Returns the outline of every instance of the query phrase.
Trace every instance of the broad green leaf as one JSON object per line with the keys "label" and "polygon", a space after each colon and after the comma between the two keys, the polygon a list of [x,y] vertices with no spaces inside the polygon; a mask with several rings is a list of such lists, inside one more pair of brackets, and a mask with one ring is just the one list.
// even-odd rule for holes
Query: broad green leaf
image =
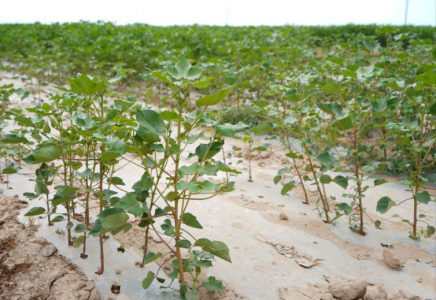
{"label": "broad green leaf", "polygon": [[223,290],[223,288],[222,281],[218,280],[213,276],[208,277],[208,281],[204,281],[202,284],[202,288],[203,287],[209,291],[213,292],[215,291],[219,291]]}
{"label": "broad green leaf", "polygon": [[76,248],[80,247],[84,242],[84,236],[82,235],[78,237],[73,241],[73,247]]}
{"label": "broad green leaf", "polygon": [[217,125],[216,128],[217,132],[224,136],[229,137],[234,137],[235,133],[239,131],[243,130],[249,127],[249,126],[241,122],[238,122],[240,123],[234,125],[232,124],[227,123],[223,125]]}
{"label": "broad green leaf", "polygon": [[338,209],[343,211],[345,215],[350,215],[352,211],[352,210],[351,206],[347,203],[343,202],[345,203],[340,203],[335,206],[338,208]]}
{"label": "broad green leaf", "polygon": [[337,114],[343,111],[340,105],[336,103],[316,103],[317,106],[323,111],[329,114]]}
{"label": "broad green leaf", "polygon": [[321,183],[325,184],[329,184],[332,180],[330,176],[325,174],[323,174],[322,176],[321,174],[320,181]]}
{"label": "broad green leaf", "polygon": [[81,74],[77,76],[72,78],[67,79],[67,80],[71,87],[71,91],[75,93],[87,94],[88,95],[94,94],[105,89],[106,89],[106,84],[102,81],[97,82],[93,80],[91,80],[88,76],[84,74]]}
{"label": "broad green leaf", "polygon": [[295,182],[291,181],[293,182],[286,183],[281,190],[281,195],[286,195],[286,193],[293,189],[295,186]]}
{"label": "broad green leaf", "polygon": [[430,201],[430,195],[427,191],[423,191],[418,193],[417,192],[416,197],[418,202],[421,203],[428,204]]}
{"label": "broad green leaf", "polygon": [[78,233],[82,232],[84,232],[88,229],[87,228],[86,224],[81,223],[75,226],[77,227],[74,228],[74,232]]}
{"label": "broad green leaf", "polygon": [[277,186],[277,184],[282,178],[282,176],[280,175],[276,175],[278,176],[275,176],[273,180],[274,184],[276,184]]}
{"label": "broad green leaf", "polygon": [[381,221],[377,220],[374,222],[374,224],[376,229],[379,229],[381,225]]}
{"label": "broad green leaf", "polygon": [[364,46],[369,50],[372,51],[377,51],[380,47],[379,43],[378,42],[374,40],[369,38],[365,38],[363,41]]}
{"label": "broad green leaf", "polygon": [[196,105],[197,107],[210,106],[215,105],[219,103],[231,93],[234,88],[235,88],[236,84],[233,84],[233,85],[227,88],[219,90],[217,93],[205,96],[201,98],[196,101]]}
{"label": "broad green leaf", "polygon": [[405,137],[403,138],[397,139],[395,142],[396,144],[401,145],[409,145],[411,144],[411,140],[407,137]]}
{"label": "broad green leaf", "polygon": [[151,271],[149,271],[146,277],[142,282],[142,288],[144,289],[148,289],[150,286],[155,276],[155,273]]}
{"label": "broad green leaf", "polygon": [[118,177],[112,177],[108,179],[108,181],[110,184],[119,185],[125,185],[124,180],[123,182],[122,178]]}
{"label": "broad green leaf", "polygon": [[272,123],[268,122],[263,122],[265,123],[261,123],[251,128],[255,135],[261,135],[266,133],[272,130],[273,128],[273,127]]}
{"label": "broad green leaf", "polygon": [[156,260],[163,255],[161,254],[163,253],[158,252],[158,253],[149,252],[149,254],[148,252],[144,259],[144,265],[145,265],[152,262]]}
{"label": "broad green leaf", "polygon": [[57,216],[50,221],[53,222],[53,223],[65,221],[65,219],[62,215],[58,215],[60,216]]}
{"label": "broad green leaf", "polygon": [[172,83],[172,82],[169,78],[165,73],[158,71],[154,71],[156,72],[152,72],[151,75],[156,78],[166,83],[171,85]]}
{"label": "broad green leaf", "polygon": [[195,290],[190,290],[186,292],[185,295],[186,300],[198,300],[199,298],[199,292]]}
{"label": "broad green leaf", "polygon": [[220,152],[222,147],[224,143],[222,142],[214,142],[211,144],[201,144],[196,148],[195,153],[201,162],[202,161],[211,158]]}
{"label": "broad green leaf", "polygon": [[436,117],[436,101],[434,104],[430,106],[429,111],[429,112],[432,116]]}
{"label": "broad green leaf", "polygon": [[173,68],[172,66],[168,67],[167,66],[167,70],[171,75],[172,76],[177,79],[182,79],[182,78],[190,80],[194,80],[200,77],[201,73],[201,69],[197,66],[192,66],[186,58],[187,57],[182,57],[182,58]]}
{"label": "broad green leaf", "polygon": [[19,170],[18,166],[16,166],[12,163],[7,166],[7,167],[2,170],[2,173],[6,175],[7,174],[14,174],[18,172]]}
{"label": "broad green leaf", "polygon": [[387,212],[392,207],[396,204],[390,197],[387,196],[380,198],[379,201],[378,200],[377,205],[376,211],[381,213],[383,214]]}
{"label": "broad green leaf", "polygon": [[374,186],[382,185],[383,184],[388,182],[387,180],[380,178],[376,179],[374,181]]}
{"label": "broad green leaf", "polygon": [[118,152],[107,151],[102,154],[100,159],[102,160],[100,161],[108,161],[114,159],[115,159],[121,156],[122,155]]}
{"label": "broad green leaf", "polygon": [[120,199],[120,200],[115,206],[115,207],[119,207],[134,215],[135,217],[139,217],[144,213],[144,209],[141,207],[140,202],[137,201],[135,195],[131,193],[129,193]]}
{"label": "broad green leaf", "polygon": [[333,180],[334,182],[340,186],[345,189],[348,187],[348,179],[346,177],[340,175],[336,176]]}
{"label": "broad green leaf", "polygon": [[340,91],[340,85],[336,83],[332,82],[331,82],[329,83],[328,83],[322,87],[322,90],[327,93],[332,94],[336,93]]}
{"label": "broad green leaf", "polygon": [[316,161],[318,161],[323,165],[328,168],[332,167],[336,162],[336,159],[328,152],[323,152],[316,157]]}
{"label": "broad green leaf", "polygon": [[30,209],[24,216],[34,216],[43,214],[47,211],[42,207],[34,207]]}
{"label": "broad green leaf", "polygon": [[193,214],[189,213],[184,213],[183,215],[182,222],[191,227],[202,229],[203,228],[201,224],[199,223],[197,219]]}
{"label": "broad green leaf", "polygon": [[167,130],[166,131],[166,126],[163,118],[160,114],[152,110],[138,110],[136,113],[136,119],[140,125],[151,132],[159,135],[163,135]]}
{"label": "broad green leaf", "polygon": [[102,218],[98,218],[101,219],[101,224],[102,228],[109,230],[115,229],[125,225],[129,218],[127,214],[124,212],[120,212],[122,213],[112,214],[106,217]]}
{"label": "broad green leaf", "polygon": [[436,230],[434,226],[428,225],[427,228],[426,234],[428,238],[429,238],[435,234]]}
{"label": "broad green leaf", "polygon": [[35,150],[33,154],[24,159],[25,162],[28,163],[30,162],[32,164],[36,163],[49,162],[57,159],[61,157],[62,155],[62,149],[60,146],[53,144],[46,144]]}
{"label": "broad green leaf", "polygon": [[346,117],[339,119],[336,120],[336,122],[334,122],[334,126],[335,126],[340,130],[348,130],[352,128],[353,128],[353,124],[352,120],[350,116],[346,116]]}
{"label": "broad green leaf", "polygon": [[229,249],[225,243],[218,241],[213,241],[213,242],[206,238],[201,238],[196,241],[194,245],[200,247],[205,251],[209,252],[218,257],[226,261],[231,262],[231,260],[229,254]]}
{"label": "broad green leaf", "polygon": [[189,249],[191,246],[191,242],[187,240],[182,240],[178,241],[175,245],[175,247],[184,248]]}
{"label": "broad green leaf", "polygon": [[222,259],[231,263],[231,259],[229,255],[229,249],[225,243],[218,241],[213,241],[212,243],[215,251],[212,254]]}
{"label": "broad green leaf", "polygon": [[10,144],[15,144],[28,143],[28,140],[23,136],[18,134],[14,134],[12,133],[10,134],[5,134],[0,140],[1,143]]}

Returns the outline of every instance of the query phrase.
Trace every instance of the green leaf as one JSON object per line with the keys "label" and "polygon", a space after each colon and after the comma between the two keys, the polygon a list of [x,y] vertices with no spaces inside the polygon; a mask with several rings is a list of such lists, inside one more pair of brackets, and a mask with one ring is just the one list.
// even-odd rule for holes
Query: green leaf
{"label": "green leaf", "polygon": [[129,218],[127,214],[125,212],[121,212],[121,213],[112,214],[105,217],[101,219],[101,224],[102,228],[109,230],[115,229],[125,225]]}
{"label": "green leaf", "polygon": [[185,296],[186,300],[198,300],[199,298],[199,292],[195,290],[190,290],[185,293]]}
{"label": "green leaf", "polygon": [[156,253],[150,252],[148,253],[147,254],[144,259],[144,265],[148,264],[156,260],[163,255],[159,252],[155,254]]}
{"label": "green leaf", "polygon": [[108,161],[114,159],[115,159],[121,156],[122,155],[118,152],[107,151],[103,153],[100,159],[102,160],[100,161]]}
{"label": "green leaf", "polygon": [[171,67],[167,67],[167,70],[171,75],[172,76],[177,79],[182,79],[182,78],[190,80],[194,80],[200,77],[201,73],[201,68],[200,68],[196,66],[193,67],[186,58],[187,57],[182,57],[182,59],[174,66],[176,67],[169,66]]}
{"label": "green leaf", "polygon": [[379,49],[380,47],[380,46],[377,41],[369,38],[365,38],[363,41],[364,46],[369,50],[371,51],[375,51]]}
{"label": "green leaf", "polygon": [[346,177],[340,175],[336,176],[333,180],[334,182],[343,188],[346,189],[348,185],[348,179]]}
{"label": "green leaf", "polygon": [[426,234],[428,238],[434,235],[435,233],[435,227],[433,226],[428,225],[427,228]]}
{"label": "green leaf", "polygon": [[144,128],[150,132],[158,135],[162,135],[167,131],[165,123],[163,117],[158,113],[152,110],[137,110],[136,115],[136,119],[139,124]]}
{"label": "green leaf", "polygon": [[213,252],[213,245],[211,241],[209,239],[205,238],[199,238],[194,244],[194,246],[196,246],[204,248],[204,250],[210,252],[209,250],[205,250],[208,249],[212,249]]}
{"label": "green leaf", "polygon": [[259,135],[264,134],[272,130],[273,128],[273,127],[272,123],[268,122],[263,122],[265,123],[261,123],[251,128],[255,135]]}
{"label": "green leaf", "polygon": [[219,103],[231,93],[234,88],[235,88],[236,84],[233,84],[233,85],[227,88],[219,90],[217,93],[205,96],[201,98],[196,101],[196,105],[197,107],[210,106],[215,105]]}
{"label": "green leaf", "polygon": [[378,186],[388,182],[388,181],[384,179],[378,178],[379,179],[375,179],[374,182],[374,186]]}
{"label": "green leaf", "polygon": [[317,156],[315,160],[320,162],[323,165],[328,168],[332,167],[336,162],[336,159],[328,152],[323,152]]}
{"label": "green leaf", "polygon": [[42,207],[34,207],[30,209],[24,216],[34,216],[43,214],[47,211]]}
{"label": "green leaf", "polygon": [[230,137],[234,137],[235,133],[239,131],[243,130],[249,127],[249,126],[241,122],[238,122],[240,123],[234,125],[232,124],[227,123],[223,125],[217,125],[216,128],[217,132],[221,134],[223,136]]}
{"label": "green leaf", "polygon": [[6,134],[1,138],[0,142],[7,144],[15,144],[28,143],[28,141],[24,136],[16,134]]}
{"label": "green leaf", "polygon": [[376,229],[379,229],[381,225],[381,221],[377,220],[374,222],[374,224]]}
{"label": "green leaf", "polygon": [[191,227],[192,227],[196,228],[201,229],[203,228],[201,224],[200,224],[195,216],[190,213],[184,213],[183,215],[182,222]]}
{"label": "green leaf", "polygon": [[346,116],[346,117],[339,119],[338,118],[336,122],[334,122],[334,126],[338,128],[340,130],[348,130],[352,128],[353,128],[353,124],[352,120],[350,116]]}
{"label": "green leaf", "polygon": [[344,202],[345,203],[340,203],[335,206],[340,210],[344,211],[345,216],[346,215],[350,215],[352,211],[352,209],[350,205],[349,204]]}
{"label": "green leaf", "polygon": [[429,111],[429,112],[432,116],[436,117],[436,101],[434,104],[430,106]]}
{"label": "green leaf", "polygon": [[165,198],[168,201],[172,201],[176,200],[179,194],[179,193],[175,191],[172,191],[168,193]]}
{"label": "green leaf", "polygon": [[322,90],[327,93],[329,94],[333,94],[339,92],[340,90],[340,85],[333,82],[330,82],[328,83],[322,87]]}
{"label": "green leaf", "polygon": [[329,184],[332,180],[330,176],[325,174],[323,174],[322,176],[321,174],[320,181],[321,183],[325,184]]}
{"label": "green leaf", "polygon": [[84,242],[84,237],[83,235],[78,237],[73,241],[73,247],[76,248],[80,247]]}
{"label": "green leaf", "polygon": [[18,116],[14,119],[19,125],[24,126],[32,126],[34,125],[30,118],[23,116]]}
{"label": "green leaf", "polygon": [[82,74],[75,77],[67,79],[71,87],[71,91],[75,93],[87,94],[88,95],[94,94],[105,89],[106,89],[106,85],[103,81],[97,82],[90,79],[87,75],[83,74]]}
{"label": "green leaf", "polygon": [[426,191],[422,191],[424,192],[420,192],[416,194],[417,201],[420,203],[428,204],[430,201],[430,194]]}
{"label": "green leaf", "polygon": [[226,261],[231,262],[231,260],[229,254],[229,249],[225,243],[219,241],[215,241],[211,242],[209,239],[205,238],[201,238],[196,241],[194,245],[200,247],[205,251],[209,252],[218,257]]}
{"label": "green leaf", "polygon": [[277,186],[277,184],[282,178],[282,176],[280,175],[276,175],[278,176],[275,176],[273,180],[274,184],[276,184]]}
{"label": "green leaf", "polygon": [[290,183],[286,183],[281,190],[281,195],[286,195],[286,193],[292,190],[295,186],[295,182],[288,182]]}
{"label": "green leaf", "polygon": [[225,243],[218,241],[213,241],[212,243],[215,250],[215,251],[211,253],[222,259],[231,263],[231,259],[229,255],[229,249]]}
{"label": "green leaf", "polygon": [[385,98],[381,98],[372,103],[373,110],[376,112],[382,112],[386,110],[387,110],[388,106],[387,102]]}
{"label": "green leaf", "polygon": [[156,72],[152,72],[151,75],[152,76],[166,83],[171,85],[172,83],[172,82],[168,76],[164,73],[159,71],[154,71]]}
{"label": "green leaf", "polygon": [[7,166],[7,167],[2,170],[2,173],[6,175],[7,174],[14,174],[18,172],[19,170],[19,168],[12,163]]}
{"label": "green leaf", "polygon": [[433,70],[429,70],[424,73],[417,76],[416,79],[416,80],[421,82],[424,83],[429,86],[434,85],[436,85],[436,72],[433,71]]}
{"label": "green leaf", "polygon": [[142,282],[142,288],[144,289],[148,289],[150,286],[155,276],[155,273],[151,271],[149,271],[146,277]]}
{"label": "green leaf", "polygon": [[108,179],[108,181],[110,184],[119,185],[125,185],[125,184],[122,179],[123,178],[117,177],[112,177]]}
{"label": "green leaf", "polygon": [[191,246],[191,242],[188,240],[182,240],[178,241],[175,245],[175,247],[184,248],[189,249]]}
{"label": "green leaf", "polygon": [[25,162],[28,163],[32,164],[45,162],[49,162],[57,159],[61,157],[62,155],[62,149],[60,146],[53,144],[46,144],[35,150],[33,154],[24,159]]}
{"label": "green leaf", "polygon": [[390,199],[390,197],[385,196],[385,197],[380,198],[378,202],[377,201],[377,206],[376,211],[381,213],[383,214],[387,212],[392,207],[397,203]]}
{"label": "green leaf", "polygon": [[208,144],[201,144],[195,149],[195,153],[198,157],[200,161],[203,161],[211,158],[220,152],[222,147],[224,144],[224,142],[213,142],[212,145]]}
{"label": "green leaf", "polygon": [[167,110],[165,111],[161,111],[160,114],[165,121],[176,120],[180,119],[178,113],[173,110]]}
{"label": "green leaf", "polygon": [[335,103],[316,103],[317,106],[323,111],[329,114],[336,114],[341,112],[342,110],[341,106],[339,104]]}
{"label": "green leaf", "polygon": [[208,277],[208,281],[204,281],[202,284],[202,288],[203,287],[209,291],[213,292],[215,291],[219,291],[223,290],[223,288],[222,281],[218,280],[213,276]]}
{"label": "green leaf", "polygon": [[61,215],[59,215],[57,216],[50,221],[53,222],[53,223],[65,221],[65,218]]}
{"label": "green leaf", "polygon": [[74,228],[74,232],[78,233],[83,232],[85,232],[87,230],[87,226],[85,224],[81,223],[75,226],[77,227]]}
{"label": "green leaf", "polygon": [[403,138],[397,139],[395,142],[396,144],[401,145],[409,145],[411,144],[411,140],[407,137],[405,137]]}
{"label": "green leaf", "polygon": [[144,209],[140,206],[140,202],[138,202],[135,195],[131,193],[129,193],[120,199],[120,200],[115,206],[115,207],[119,207],[134,215],[135,217],[139,217],[144,213]]}

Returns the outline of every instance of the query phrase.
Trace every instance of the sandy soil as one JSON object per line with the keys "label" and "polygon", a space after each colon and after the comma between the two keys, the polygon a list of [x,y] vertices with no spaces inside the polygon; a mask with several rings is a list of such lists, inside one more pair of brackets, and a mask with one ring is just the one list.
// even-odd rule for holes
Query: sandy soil
{"label": "sandy soil", "polygon": [[[406,187],[398,184],[395,180],[367,191],[365,199],[367,236],[363,237],[350,231],[347,217],[340,218],[335,224],[325,224],[319,216],[315,205],[316,197],[310,197],[310,205],[303,204],[301,188],[297,188],[283,197],[280,193],[280,186],[275,186],[272,179],[285,163],[283,154],[278,147],[272,147],[276,152],[255,155],[252,165],[254,182],[248,182],[248,162],[243,154],[233,153],[233,158],[227,161],[244,174],[230,177],[236,183],[234,192],[219,196],[209,201],[199,201],[191,203],[190,210],[205,228],[189,230],[194,236],[224,241],[230,248],[232,264],[218,260],[203,276],[215,276],[225,282],[226,290],[217,294],[203,293],[201,299],[250,299],[254,300],[269,299],[291,300],[308,299],[333,299],[329,291],[329,284],[326,280],[326,276],[340,276],[364,279],[371,285],[380,284],[391,296],[403,289],[423,299],[436,300],[436,242],[434,238],[414,241],[407,237],[410,226],[390,217],[394,214],[410,217],[412,207],[410,203],[395,207],[385,216],[376,212],[376,203],[380,197],[387,195],[399,202],[410,194]],[[95,280],[97,289],[102,299],[113,297],[108,289],[113,280],[122,280],[111,273],[122,266],[113,266],[108,277],[93,276],[96,266],[89,267],[92,257],[86,262],[77,258],[80,252],[62,246],[66,239],[53,234],[57,227],[64,228],[64,223],[48,228],[43,220],[35,220],[38,227],[37,236],[44,237],[57,246],[60,253],[78,265],[90,279]],[[108,245],[124,245],[126,250],[122,259],[126,263],[120,277],[128,278],[129,273],[145,275],[149,269],[134,267],[135,262],[141,258],[144,234],[141,228],[135,228],[127,233],[118,234],[107,241]],[[14,195],[33,190],[32,176],[10,175],[12,190],[5,190],[5,194]],[[130,187],[142,174],[141,169],[132,165],[121,170],[117,174]],[[402,264],[401,270],[394,270],[387,265],[382,253],[388,248]],[[331,184],[326,186],[328,195],[336,196],[338,202],[347,201],[340,196],[347,191],[338,186]],[[151,252],[165,251],[165,247],[152,231],[149,242]],[[427,215],[426,222],[435,224],[435,202],[420,208]],[[135,300],[163,298],[142,293],[134,297],[133,285],[122,291]],[[233,146],[244,148],[243,142],[236,139],[226,139],[225,152],[231,154]],[[375,229],[370,219],[383,221],[380,230]],[[19,107],[25,107],[31,103],[18,102]],[[33,172],[26,165],[21,172]],[[32,201],[29,206],[40,206],[37,202]],[[7,79],[17,84],[21,83],[12,79]],[[185,158],[183,163],[188,164],[189,160]],[[266,141],[256,141],[260,145]],[[25,223],[24,218],[18,218]]]}
{"label": "sandy soil", "polygon": [[44,239],[35,236],[35,227],[27,228],[21,223],[16,218],[22,208],[27,208],[28,204],[15,197],[0,196],[0,299],[17,300],[100,300],[99,296],[93,281],[89,281],[79,268],[64,257],[58,251],[51,253],[56,249]]}

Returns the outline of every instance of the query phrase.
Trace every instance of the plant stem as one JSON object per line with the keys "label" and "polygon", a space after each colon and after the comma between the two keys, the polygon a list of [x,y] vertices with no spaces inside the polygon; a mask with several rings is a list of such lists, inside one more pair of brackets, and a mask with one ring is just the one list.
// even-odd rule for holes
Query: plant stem
{"label": "plant stem", "polygon": [[329,224],[331,222],[329,216],[329,212],[328,207],[326,203],[326,199],[324,199],[324,198],[316,172],[314,168],[312,160],[306,144],[304,143],[302,144],[305,150],[307,158],[308,158],[312,173],[314,177],[314,180],[316,184],[319,196],[323,205],[325,215],[326,219],[325,222]]}

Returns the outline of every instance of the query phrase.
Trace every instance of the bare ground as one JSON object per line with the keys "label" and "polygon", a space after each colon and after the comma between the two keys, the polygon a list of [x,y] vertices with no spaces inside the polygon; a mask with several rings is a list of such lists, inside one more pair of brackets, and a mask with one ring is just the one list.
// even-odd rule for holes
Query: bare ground
{"label": "bare ground", "polygon": [[93,281],[89,281],[83,273],[75,265],[71,263],[60,254],[56,252],[46,258],[42,253],[49,254],[53,251],[46,251],[53,246],[44,239],[36,237],[34,233],[35,228],[31,227],[27,228],[16,219],[20,209],[27,207],[27,203],[22,201],[15,197],[8,197],[0,195],[0,293],[0,299],[9,300],[100,300],[99,296]]}

